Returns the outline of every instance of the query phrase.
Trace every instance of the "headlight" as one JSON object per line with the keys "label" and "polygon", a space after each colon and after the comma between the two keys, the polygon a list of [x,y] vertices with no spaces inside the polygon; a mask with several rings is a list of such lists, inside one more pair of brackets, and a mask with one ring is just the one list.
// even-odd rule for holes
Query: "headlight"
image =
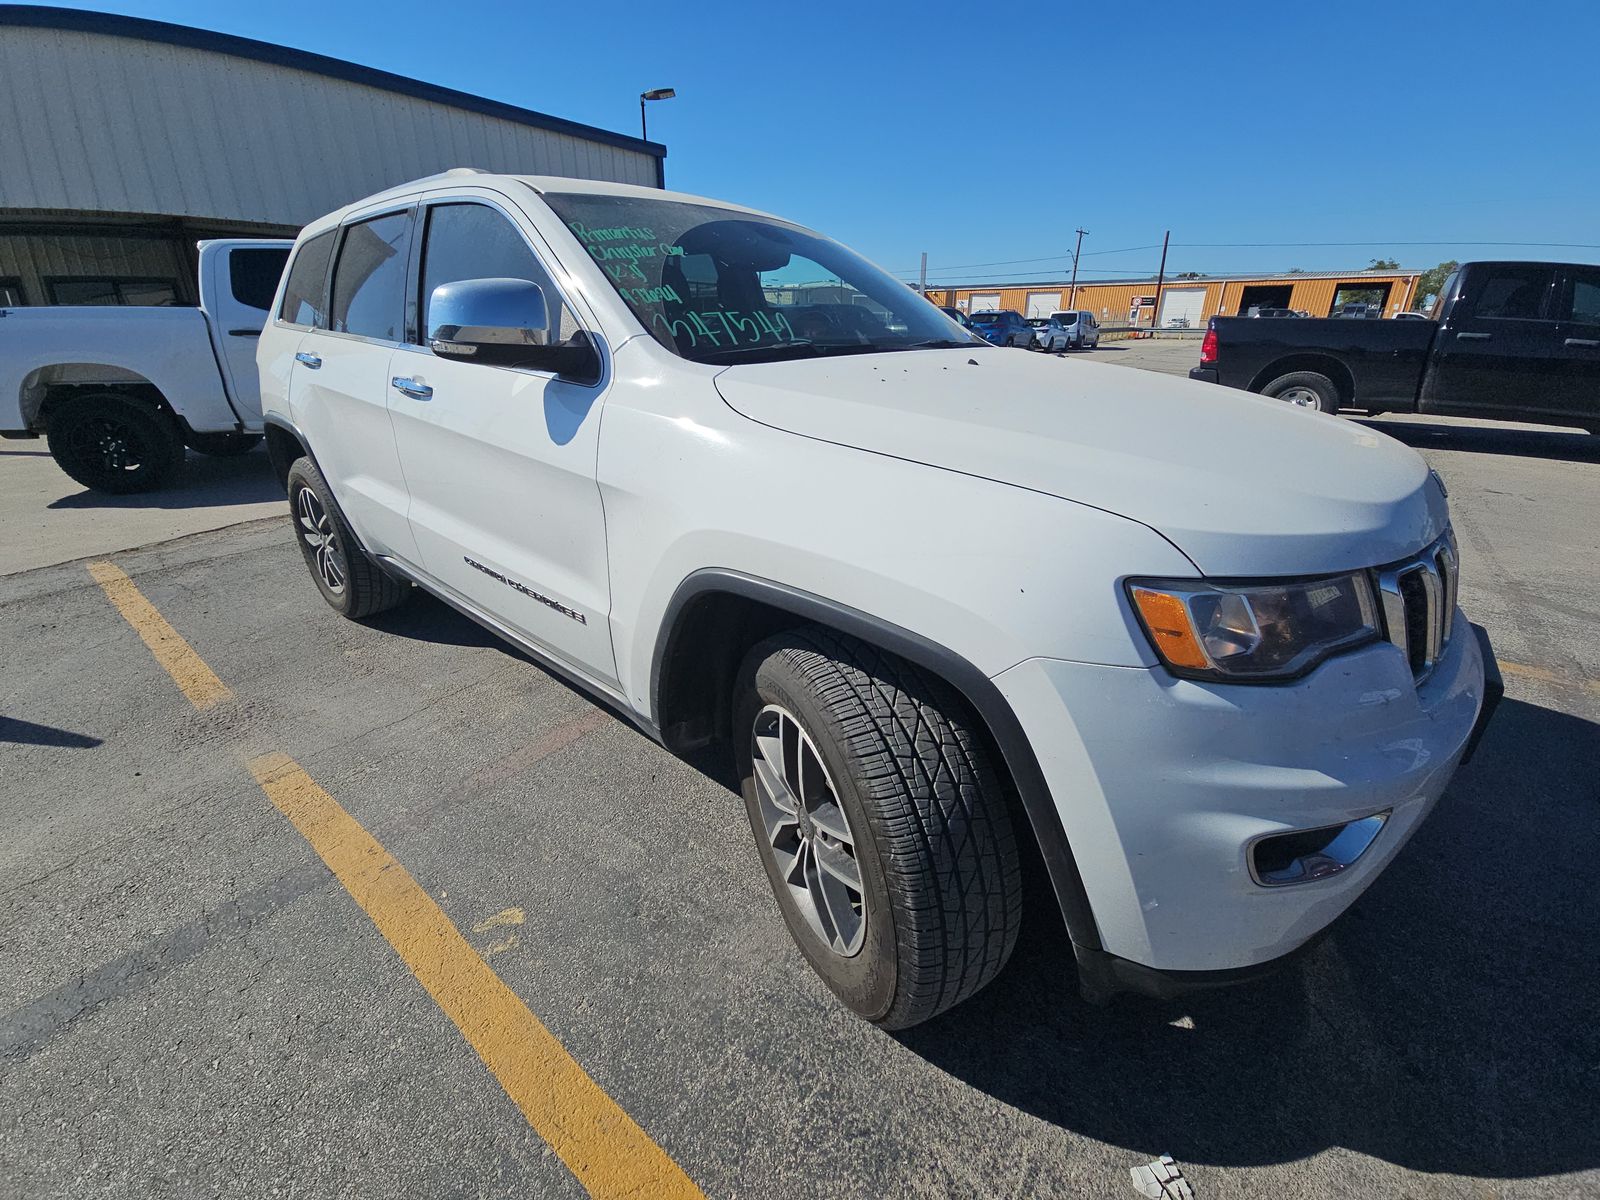
{"label": "headlight", "polygon": [[1174,673],[1189,677],[1237,681],[1288,679],[1303,674],[1330,656],[1380,637],[1377,612],[1370,581],[1364,572],[1307,581],[1229,585],[1195,581],[1132,580],[1127,586],[1136,611],[1157,654]]}

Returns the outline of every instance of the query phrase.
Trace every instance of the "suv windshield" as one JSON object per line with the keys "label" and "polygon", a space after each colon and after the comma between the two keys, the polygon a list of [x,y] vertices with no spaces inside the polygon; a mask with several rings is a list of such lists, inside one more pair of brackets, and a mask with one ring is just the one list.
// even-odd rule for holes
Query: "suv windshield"
{"label": "suv windshield", "polygon": [[980,312],[972,315],[970,319],[974,324],[990,324],[999,323],[1004,320],[1004,315],[999,312]]}
{"label": "suv windshield", "polygon": [[986,345],[901,281],[894,279],[836,242],[783,221],[714,206],[636,196],[554,192],[543,197],[600,266],[616,290],[656,341],[683,357],[705,363],[758,362],[816,356]]}

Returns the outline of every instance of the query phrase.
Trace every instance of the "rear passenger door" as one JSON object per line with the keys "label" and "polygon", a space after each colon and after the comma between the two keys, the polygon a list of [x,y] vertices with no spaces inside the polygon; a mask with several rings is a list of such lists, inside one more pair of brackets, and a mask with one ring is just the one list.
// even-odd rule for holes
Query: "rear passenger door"
{"label": "rear passenger door", "polygon": [[608,623],[610,605],[604,521],[596,471],[601,396],[610,376],[593,385],[577,384],[537,370],[493,366],[437,356],[426,346],[430,295],[441,284],[481,278],[517,278],[538,283],[547,297],[551,341],[565,341],[586,324],[556,284],[519,220],[519,209],[497,193],[469,190],[432,198],[422,211],[422,237],[415,271],[418,319],[408,343],[394,355],[388,399],[410,494],[410,519],[425,571],[441,584],[597,682],[615,685],[616,670]]}
{"label": "rear passenger door", "polygon": [[200,267],[209,333],[225,376],[226,389],[237,417],[253,427],[261,420],[260,388],[255,354],[289,251],[287,247],[253,247],[215,244],[202,246]]}
{"label": "rear passenger door", "polygon": [[293,419],[306,438],[342,509],[370,551],[415,562],[418,554],[407,517],[409,500],[387,404],[390,360],[405,335],[407,272],[415,214],[410,201],[387,205],[348,219],[342,227],[334,259],[325,320],[302,338],[291,379],[290,400]]}
{"label": "rear passenger door", "polygon": [[1558,296],[1557,317],[1558,350],[1562,359],[1555,402],[1561,412],[1574,423],[1600,433],[1600,266],[1572,266],[1564,269]]}
{"label": "rear passenger door", "polygon": [[1556,278],[1555,266],[1535,263],[1486,263],[1472,268],[1462,292],[1436,336],[1432,360],[1423,385],[1421,411],[1469,416],[1519,417],[1536,422],[1558,411],[1560,362],[1557,326],[1552,309]]}

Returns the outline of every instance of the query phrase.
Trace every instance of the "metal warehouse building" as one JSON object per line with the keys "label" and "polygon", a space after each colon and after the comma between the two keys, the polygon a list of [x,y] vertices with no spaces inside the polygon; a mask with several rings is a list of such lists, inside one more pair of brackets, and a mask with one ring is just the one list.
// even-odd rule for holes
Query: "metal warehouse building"
{"label": "metal warehouse building", "polygon": [[209,236],[288,236],[322,213],[399,182],[460,166],[662,186],[664,146],[311,53],[166,23],[55,7],[0,6],[0,307],[62,303],[195,304],[195,241]]}
{"label": "metal warehouse building", "polygon": [[1249,315],[1252,309],[1277,308],[1305,312],[1315,317],[1327,317],[1346,303],[1376,304],[1387,317],[1409,310],[1420,297],[1416,294],[1419,272],[1356,272],[1338,273],[1295,273],[1261,276],[1168,277],[1160,287],[1158,314],[1156,278],[1078,283],[1075,290],[1068,281],[998,284],[927,291],[931,301],[973,312],[1009,308],[1032,318],[1065,309],[1089,310],[1105,325],[1171,328],[1200,327],[1215,315]]}

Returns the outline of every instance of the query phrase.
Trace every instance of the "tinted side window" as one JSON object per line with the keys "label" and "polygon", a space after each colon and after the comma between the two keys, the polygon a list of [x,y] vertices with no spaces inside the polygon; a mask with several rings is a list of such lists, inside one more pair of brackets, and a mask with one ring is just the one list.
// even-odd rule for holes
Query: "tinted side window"
{"label": "tinted side window", "polygon": [[1573,268],[1568,270],[1561,304],[1556,317],[1561,320],[1592,325],[1600,325],[1600,268]]}
{"label": "tinted side window", "polygon": [[1506,264],[1483,269],[1482,278],[1473,279],[1468,310],[1479,319],[1539,319],[1544,316],[1546,299],[1555,278],[1554,269],[1531,264]]}
{"label": "tinted side window", "polygon": [[575,321],[563,305],[553,283],[520,232],[500,212],[479,203],[439,204],[429,208],[422,263],[420,335],[425,339],[430,323],[429,308],[433,291],[444,284],[479,278],[515,278],[534,282],[544,290],[550,315],[550,341],[562,342],[578,328]]}
{"label": "tinted side window", "polygon": [[230,289],[235,300],[249,307],[262,310],[269,309],[288,256],[286,249],[265,248],[261,249],[235,249],[229,253]]}
{"label": "tinted side window", "polygon": [[347,227],[334,272],[328,316],[331,330],[387,341],[399,341],[403,325],[406,269],[411,221],[410,211],[388,214]]}
{"label": "tinted side window", "polygon": [[306,241],[299,249],[291,266],[279,315],[280,319],[294,325],[316,328],[327,328],[324,300],[327,273],[337,232],[329,230]]}

